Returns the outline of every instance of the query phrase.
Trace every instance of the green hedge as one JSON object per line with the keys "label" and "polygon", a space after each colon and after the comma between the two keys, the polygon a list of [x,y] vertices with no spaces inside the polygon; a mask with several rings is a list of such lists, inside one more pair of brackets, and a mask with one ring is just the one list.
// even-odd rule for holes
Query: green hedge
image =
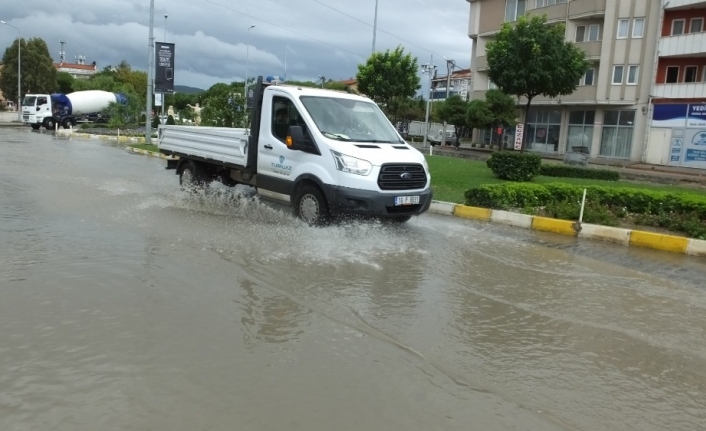
{"label": "green hedge", "polygon": [[493,153],[486,163],[496,177],[507,180],[523,182],[530,181],[540,174],[541,164],[541,157],[536,154],[526,152],[506,151],[501,151]]}
{"label": "green hedge", "polygon": [[540,170],[540,175],[554,177],[577,178],[591,179],[613,181],[618,181],[620,178],[619,172],[615,171],[603,169],[591,169],[565,165],[557,164],[542,164]]}
{"label": "green hedge", "polygon": [[584,189],[587,189],[587,200],[596,203],[613,208],[621,209],[633,214],[693,213],[706,221],[706,197],[689,194],[676,194],[665,192],[628,188],[593,186],[586,187],[564,184],[544,184],[525,183],[521,184],[507,184],[485,185],[467,190],[465,194],[466,204],[496,209],[511,209],[531,207],[543,207],[553,203],[568,201],[577,202],[581,200]]}
{"label": "green hedge", "polygon": [[611,225],[617,225],[620,218],[629,218],[636,224],[662,227],[674,231],[684,232],[693,238],[706,239],[706,196],[673,193],[627,188],[592,186],[585,187],[563,184],[506,183],[508,184],[485,185],[467,190],[465,196],[467,205],[504,210],[521,209],[525,212],[536,213],[538,208],[543,208],[546,215],[577,221],[583,190],[587,190],[586,210],[584,214],[584,222]]}

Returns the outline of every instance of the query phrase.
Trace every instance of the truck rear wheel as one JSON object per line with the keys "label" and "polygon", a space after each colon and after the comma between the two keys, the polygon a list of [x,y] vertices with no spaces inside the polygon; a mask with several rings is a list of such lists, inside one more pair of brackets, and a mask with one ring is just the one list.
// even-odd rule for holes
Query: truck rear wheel
{"label": "truck rear wheel", "polygon": [[205,185],[204,176],[199,168],[196,163],[189,161],[182,166],[179,173],[180,177],[180,185],[182,190],[187,191],[192,191],[197,188],[203,187]]}
{"label": "truck rear wheel", "polygon": [[310,225],[320,225],[324,224],[329,220],[330,216],[326,201],[322,193],[317,187],[310,185],[305,185],[300,189],[295,198],[294,207],[295,215]]}
{"label": "truck rear wheel", "polygon": [[74,123],[71,118],[68,118],[64,119],[62,124],[64,129],[69,129],[76,125]]}

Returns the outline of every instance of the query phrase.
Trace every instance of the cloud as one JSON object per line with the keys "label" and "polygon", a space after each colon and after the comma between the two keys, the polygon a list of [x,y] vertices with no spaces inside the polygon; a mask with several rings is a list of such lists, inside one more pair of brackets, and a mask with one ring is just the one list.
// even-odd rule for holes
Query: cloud
{"label": "cloud", "polygon": [[[244,78],[248,63],[249,75],[283,75],[287,51],[287,74],[289,79],[315,79],[320,75],[333,79],[346,79],[356,75],[358,64],[363,62],[371,52],[375,0],[344,2],[337,0],[244,0],[237,2],[226,0],[155,0],[154,35],[157,41],[163,40],[166,13],[167,41],[176,44],[175,83],[205,88],[215,83]],[[145,0],[24,0],[4,3],[0,18],[20,28],[23,37],[41,37],[46,41],[55,60],[59,58],[59,40],[66,40],[67,61],[73,62],[78,55],[84,55],[88,62],[96,61],[100,68],[126,60],[137,69],[146,70],[148,58],[149,2]],[[432,52],[436,63],[443,70],[443,56],[455,59],[460,67],[469,67],[471,44],[467,35],[468,3],[462,0],[434,0],[433,6],[423,0],[379,0],[376,50],[393,49],[400,44],[426,64]],[[11,28],[0,25],[0,47],[9,46],[18,33]]]}

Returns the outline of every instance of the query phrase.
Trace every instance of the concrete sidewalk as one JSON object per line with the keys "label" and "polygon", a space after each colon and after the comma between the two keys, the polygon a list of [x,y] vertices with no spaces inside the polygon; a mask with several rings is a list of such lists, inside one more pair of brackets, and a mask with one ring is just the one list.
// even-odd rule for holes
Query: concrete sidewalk
{"label": "concrete sidewalk", "polygon": [[0,127],[17,127],[22,125],[18,118],[18,113],[15,111],[5,111],[0,113]]}
{"label": "concrete sidewalk", "polygon": [[[587,168],[619,171],[622,179],[661,183],[666,184],[689,184],[706,186],[706,170],[682,167],[650,165],[637,162],[621,161],[615,161],[603,159],[591,159]],[[435,146],[432,151],[434,155],[440,155],[463,158],[481,161],[486,161],[494,151],[490,149],[473,148],[468,144],[462,144],[458,149],[452,146]],[[563,156],[542,155],[544,163],[563,163]],[[429,147],[423,148],[422,143],[410,143],[425,154],[429,154]],[[617,162],[619,166],[606,164],[608,162]]]}

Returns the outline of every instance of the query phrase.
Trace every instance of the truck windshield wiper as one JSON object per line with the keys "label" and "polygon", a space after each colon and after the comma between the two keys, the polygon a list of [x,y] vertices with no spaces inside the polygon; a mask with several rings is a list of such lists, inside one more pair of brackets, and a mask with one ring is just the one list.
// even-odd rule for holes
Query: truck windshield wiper
{"label": "truck windshield wiper", "polygon": [[327,137],[343,141],[350,141],[351,139],[345,135],[329,132],[325,131],[321,131],[321,133],[327,136]]}

